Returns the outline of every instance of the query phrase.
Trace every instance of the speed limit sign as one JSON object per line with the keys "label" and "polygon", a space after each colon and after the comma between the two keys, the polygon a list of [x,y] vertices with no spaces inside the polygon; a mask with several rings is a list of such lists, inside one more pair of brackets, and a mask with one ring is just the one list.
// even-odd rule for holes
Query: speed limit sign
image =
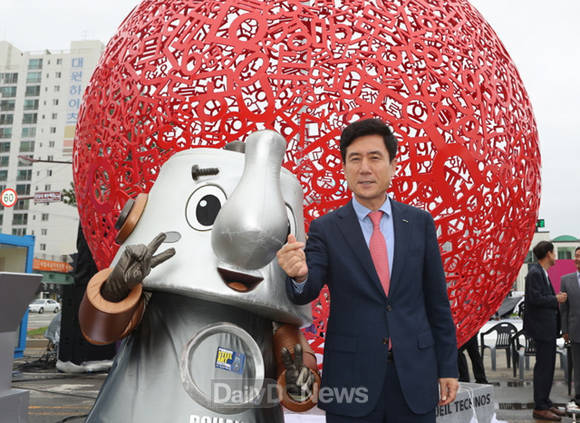
{"label": "speed limit sign", "polygon": [[15,205],[18,199],[17,194],[15,190],[11,188],[6,188],[1,192],[0,196],[0,200],[1,204],[5,207],[11,207]]}

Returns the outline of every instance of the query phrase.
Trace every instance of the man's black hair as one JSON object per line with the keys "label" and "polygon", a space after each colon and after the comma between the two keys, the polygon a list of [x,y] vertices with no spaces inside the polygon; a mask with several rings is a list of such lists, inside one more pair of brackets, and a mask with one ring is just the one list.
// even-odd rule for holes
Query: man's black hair
{"label": "man's black hair", "polygon": [[533,253],[537,259],[537,260],[541,260],[547,256],[548,252],[553,252],[554,248],[554,246],[551,242],[547,241],[540,241],[533,249]]}
{"label": "man's black hair", "polygon": [[398,143],[389,126],[379,119],[373,119],[365,119],[354,122],[348,125],[342,132],[340,140],[340,149],[343,162],[346,162],[346,151],[349,145],[357,138],[368,135],[378,135],[382,137],[386,148],[389,154],[390,162],[396,157]]}

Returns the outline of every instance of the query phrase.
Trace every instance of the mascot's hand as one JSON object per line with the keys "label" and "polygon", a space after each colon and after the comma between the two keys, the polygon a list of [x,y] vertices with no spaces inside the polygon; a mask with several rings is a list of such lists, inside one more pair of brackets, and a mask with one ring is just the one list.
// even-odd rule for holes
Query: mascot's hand
{"label": "mascot's hand", "polygon": [[286,376],[286,388],[289,396],[294,400],[298,402],[306,401],[312,394],[313,387],[315,379],[314,375],[310,369],[303,365],[303,356],[302,345],[296,344],[294,351],[294,360],[287,348],[282,348],[281,352],[282,356],[282,360],[286,369],[285,378]]}
{"label": "mascot's hand", "polygon": [[107,301],[117,302],[121,301],[127,297],[131,289],[143,281],[145,277],[149,274],[152,268],[172,257],[175,253],[175,249],[170,248],[157,255],[153,255],[166,238],[166,233],[159,233],[148,246],[142,244],[126,246],[121,257],[103,286],[101,290],[101,294]]}

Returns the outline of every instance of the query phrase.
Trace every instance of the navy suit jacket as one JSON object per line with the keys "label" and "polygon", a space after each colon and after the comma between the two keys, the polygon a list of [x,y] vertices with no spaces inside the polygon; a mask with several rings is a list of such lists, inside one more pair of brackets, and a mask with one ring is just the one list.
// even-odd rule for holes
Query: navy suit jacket
{"label": "navy suit jacket", "polygon": [[[375,407],[382,391],[386,371],[388,348],[387,338],[391,338],[395,364],[400,380],[402,392],[411,410],[417,413],[426,413],[434,408],[438,400],[438,377],[457,377],[457,351],[455,325],[452,319],[434,223],[430,213],[391,200],[395,238],[394,256],[388,298],[383,290],[351,202],[344,206],[312,222],[305,250],[309,272],[302,293],[298,293],[291,279],[287,279],[287,291],[291,300],[298,304],[306,304],[317,298],[324,283],[329,287],[331,301],[326,333],[321,393],[318,406],[332,413],[346,416],[359,417],[369,414]],[[356,394],[353,401],[328,395],[329,389],[353,389],[362,388],[367,390],[368,400]]]}
{"label": "navy suit jacket", "polygon": [[551,284],[546,277],[545,272],[539,264],[536,263],[531,265],[525,279],[525,294],[524,329],[527,335],[534,339],[542,341],[555,341],[559,335],[560,329],[560,312],[554,290]]}

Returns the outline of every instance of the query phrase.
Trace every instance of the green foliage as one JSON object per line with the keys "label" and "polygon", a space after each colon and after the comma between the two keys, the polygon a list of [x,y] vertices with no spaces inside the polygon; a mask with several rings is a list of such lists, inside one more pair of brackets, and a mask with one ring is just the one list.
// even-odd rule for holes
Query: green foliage
{"label": "green foliage", "polygon": [[62,194],[62,201],[66,204],[75,207],[77,206],[76,197],[73,183],[71,181],[71,185],[70,183],[71,188],[69,189],[63,189]]}

